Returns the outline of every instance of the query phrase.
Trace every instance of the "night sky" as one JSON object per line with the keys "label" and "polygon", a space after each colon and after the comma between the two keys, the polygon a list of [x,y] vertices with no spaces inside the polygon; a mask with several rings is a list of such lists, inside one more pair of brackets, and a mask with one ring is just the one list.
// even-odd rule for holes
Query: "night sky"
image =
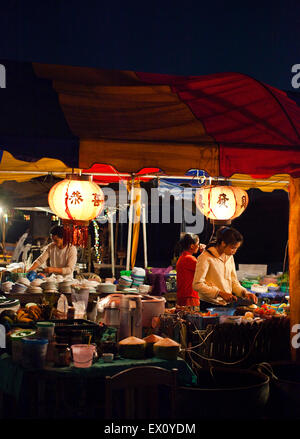
{"label": "night sky", "polygon": [[54,1],[12,0],[1,3],[0,30],[0,58],[4,59],[107,68],[187,75],[198,75],[229,71],[235,71],[248,74],[266,83],[285,90],[291,90],[292,66],[300,63],[300,0],[272,1],[246,1],[241,2],[223,1],[200,1],[154,0],[150,2],[142,1],[118,1],[112,0],[104,2],[100,0],[72,1]]}

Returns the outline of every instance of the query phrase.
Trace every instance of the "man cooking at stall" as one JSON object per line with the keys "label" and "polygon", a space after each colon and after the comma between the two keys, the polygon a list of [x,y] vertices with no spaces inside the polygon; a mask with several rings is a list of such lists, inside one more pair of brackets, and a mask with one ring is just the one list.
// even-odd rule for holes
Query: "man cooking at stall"
{"label": "man cooking at stall", "polygon": [[46,263],[49,258],[50,266],[44,267],[43,271],[48,274],[59,274],[63,276],[69,276],[73,277],[73,273],[77,260],[77,250],[75,246],[68,244],[64,244],[63,239],[63,226],[53,226],[50,231],[50,235],[52,242],[46,246],[43,252],[33,263],[29,270],[30,271],[34,271],[41,266]]}

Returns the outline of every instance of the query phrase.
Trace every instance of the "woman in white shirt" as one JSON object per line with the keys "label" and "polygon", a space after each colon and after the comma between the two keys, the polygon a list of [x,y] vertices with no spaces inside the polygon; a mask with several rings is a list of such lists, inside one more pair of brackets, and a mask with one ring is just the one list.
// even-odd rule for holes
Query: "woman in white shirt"
{"label": "woman in white shirt", "polygon": [[254,294],[247,291],[239,282],[237,278],[233,254],[234,255],[243,242],[243,236],[235,229],[231,227],[222,227],[217,231],[216,238],[216,242],[207,245],[206,249],[198,258],[193,283],[193,289],[198,292],[203,311],[209,305],[225,305],[237,300],[237,296],[251,301],[257,304],[257,298]]}
{"label": "woman in white shirt", "polygon": [[76,247],[68,244],[64,244],[63,239],[63,226],[54,226],[50,231],[50,235],[53,242],[46,246],[43,252],[33,263],[29,270],[29,271],[33,271],[42,265],[45,264],[48,259],[50,260],[50,266],[43,269],[44,272],[50,274],[59,274],[65,276],[73,276],[73,272],[77,261],[77,251]]}

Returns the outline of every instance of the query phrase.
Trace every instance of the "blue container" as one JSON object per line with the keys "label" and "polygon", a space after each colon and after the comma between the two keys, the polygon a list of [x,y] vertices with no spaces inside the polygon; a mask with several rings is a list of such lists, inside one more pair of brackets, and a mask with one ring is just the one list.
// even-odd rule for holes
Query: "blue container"
{"label": "blue container", "polygon": [[47,339],[35,338],[22,338],[22,364],[24,368],[36,368],[40,369],[45,367],[47,351],[49,341]]}
{"label": "blue container", "polygon": [[37,272],[35,271],[29,271],[27,274],[26,278],[27,276],[27,278],[30,282],[34,280],[37,276]]}
{"label": "blue container", "polygon": [[214,307],[210,308],[207,308],[207,310],[214,314],[215,313],[217,313],[219,316],[224,315],[234,315],[235,309],[237,308],[233,307]]}

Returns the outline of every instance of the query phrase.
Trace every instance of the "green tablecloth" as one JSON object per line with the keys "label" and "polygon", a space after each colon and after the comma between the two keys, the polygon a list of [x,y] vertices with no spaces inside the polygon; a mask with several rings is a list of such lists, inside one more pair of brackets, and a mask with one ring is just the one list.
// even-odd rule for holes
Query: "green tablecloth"
{"label": "green tablecloth", "polygon": [[43,375],[45,378],[57,375],[61,377],[71,378],[86,379],[99,378],[107,376],[111,376],[121,371],[131,367],[148,365],[161,367],[167,369],[178,368],[178,384],[184,386],[196,384],[198,378],[187,363],[182,358],[178,357],[177,360],[170,361],[154,358],[140,360],[126,359],[121,358],[105,364],[101,358],[89,368],[64,367],[60,368],[48,367],[42,370],[26,370],[22,367],[13,363],[11,357],[7,354],[3,354],[0,358],[0,390],[3,392],[13,396],[18,399],[23,386],[25,385],[26,379],[28,374],[39,376]]}

